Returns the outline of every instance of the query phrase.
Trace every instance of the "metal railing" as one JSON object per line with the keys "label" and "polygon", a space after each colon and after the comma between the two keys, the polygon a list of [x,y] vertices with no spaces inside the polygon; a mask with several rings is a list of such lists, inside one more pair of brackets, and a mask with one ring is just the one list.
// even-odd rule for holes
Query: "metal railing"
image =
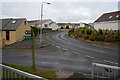
{"label": "metal railing", "polygon": [[17,69],[15,69],[11,67],[5,66],[7,65],[0,64],[0,66],[2,70],[2,79],[7,80],[12,79],[19,80],[17,79],[26,80],[49,80],[44,78],[28,73]]}
{"label": "metal railing", "polygon": [[107,65],[103,64],[96,63],[92,63],[92,69],[91,74],[92,78],[104,78],[111,79],[115,79],[119,78],[120,74],[119,76],[120,67],[116,66]]}

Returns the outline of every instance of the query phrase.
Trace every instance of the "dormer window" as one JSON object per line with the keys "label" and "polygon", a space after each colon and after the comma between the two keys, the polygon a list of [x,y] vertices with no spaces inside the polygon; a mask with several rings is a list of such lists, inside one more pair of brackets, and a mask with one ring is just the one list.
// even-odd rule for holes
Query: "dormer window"
{"label": "dormer window", "polygon": [[110,20],[112,17],[113,16],[109,16]]}
{"label": "dormer window", "polygon": [[120,15],[115,16],[118,18]]}
{"label": "dormer window", "polygon": [[14,20],[10,23],[15,24],[16,22],[16,20]]}

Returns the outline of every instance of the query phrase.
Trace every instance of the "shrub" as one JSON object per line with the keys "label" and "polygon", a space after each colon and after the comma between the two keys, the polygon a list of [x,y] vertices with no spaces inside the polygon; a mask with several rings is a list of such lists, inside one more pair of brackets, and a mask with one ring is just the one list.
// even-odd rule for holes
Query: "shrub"
{"label": "shrub", "polygon": [[64,29],[64,27],[62,25],[60,29]]}
{"label": "shrub", "polygon": [[66,26],[66,29],[69,29],[69,26]]}
{"label": "shrub", "polygon": [[98,32],[100,35],[103,35],[103,30],[101,29],[99,29]]}
{"label": "shrub", "polygon": [[86,34],[92,34],[93,30],[89,28],[86,28],[85,31]]}
{"label": "shrub", "polygon": [[37,36],[39,31],[39,28],[35,26],[32,27],[32,28],[35,34],[35,36]]}
{"label": "shrub", "polygon": [[68,31],[68,35],[70,35],[74,33],[74,28],[73,28]]}
{"label": "shrub", "polygon": [[86,34],[82,37],[85,39],[89,39],[90,35]]}
{"label": "shrub", "polygon": [[52,28],[43,28],[42,31],[43,29],[43,33],[50,32],[52,31]]}
{"label": "shrub", "polygon": [[115,40],[109,37],[108,37],[104,39],[106,40],[104,41],[109,42],[113,42]]}
{"label": "shrub", "polygon": [[80,32],[84,34],[85,32],[85,28],[80,28]]}
{"label": "shrub", "polygon": [[82,33],[78,35],[79,37],[84,38],[85,34]]}
{"label": "shrub", "polygon": [[120,41],[120,35],[115,35],[114,37],[114,41]]}
{"label": "shrub", "polygon": [[94,41],[95,41],[98,35],[98,33],[92,33],[90,37],[89,36],[89,40]]}
{"label": "shrub", "polygon": [[97,41],[104,41],[105,37],[102,35],[98,35],[96,38]]}

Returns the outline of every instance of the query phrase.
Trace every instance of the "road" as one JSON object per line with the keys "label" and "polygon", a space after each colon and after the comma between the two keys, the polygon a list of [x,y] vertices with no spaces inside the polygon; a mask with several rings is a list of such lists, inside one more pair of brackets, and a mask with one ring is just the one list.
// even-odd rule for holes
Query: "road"
{"label": "road", "polygon": [[[51,42],[51,45],[47,47],[39,49],[36,49],[35,52],[36,62],[36,66],[40,67],[44,67],[53,69],[64,70],[76,72],[90,73],[91,71],[91,64],[92,62],[96,62],[108,64],[113,65],[118,65],[118,51],[115,51],[102,48],[98,47],[95,47],[90,44],[80,41],[73,39],[66,35],[68,33],[66,32],[53,32],[55,33],[51,33],[47,34],[46,38]],[[31,50],[19,49],[4,49],[2,50],[3,56],[2,54],[3,59],[3,63],[15,64],[20,65],[31,66]]]}
{"label": "road", "polygon": [[89,44],[82,41],[80,41],[73,39],[66,35],[68,33],[66,32],[60,32],[62,33],[50,34],[48,35],[47,38],[49,40],[53,43],[59,47],[64,48],[68,50],[70,50],[74,53],[78,53],[76,54],[81,55],[79,54],[84,55],[87,57],[93,58],[95,62],[96,61],[104,62],[106,61],[107,63],[107,61],[112,63],[114,64],[118,64],[118,51],[109,50],[104,48],[92,46],[92,44]]}

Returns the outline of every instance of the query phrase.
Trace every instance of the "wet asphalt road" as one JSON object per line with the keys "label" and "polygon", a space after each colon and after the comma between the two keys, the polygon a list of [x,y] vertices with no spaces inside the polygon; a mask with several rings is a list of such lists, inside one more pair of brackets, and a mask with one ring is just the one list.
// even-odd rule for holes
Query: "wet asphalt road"
{"label": "wet asphalt road", "polygon": [[[79,41],[76,40],[69,37],[65,35],[68,32],[53,32],[55,33],[51,33],[47,34],[46,38],[51,42],[51,45],[47,47],[39,49],[36,49],[35,52],[36,62],[36,66],[55,69],[61,70],[65,70],[69,71],[78,72],[90,73],[91,71],[91,64],[92,62],[96,62],[108,64],[113,65],[117,65],[118,59],[118,53],[119,52],[97,47],[94,47],[90,45],[90,44]],[[3,56],[2,54],[3,62],[4,63],[15,64],[20,65],[31,66],[31,50],[19,49],[4,49],[2,50]]]}

